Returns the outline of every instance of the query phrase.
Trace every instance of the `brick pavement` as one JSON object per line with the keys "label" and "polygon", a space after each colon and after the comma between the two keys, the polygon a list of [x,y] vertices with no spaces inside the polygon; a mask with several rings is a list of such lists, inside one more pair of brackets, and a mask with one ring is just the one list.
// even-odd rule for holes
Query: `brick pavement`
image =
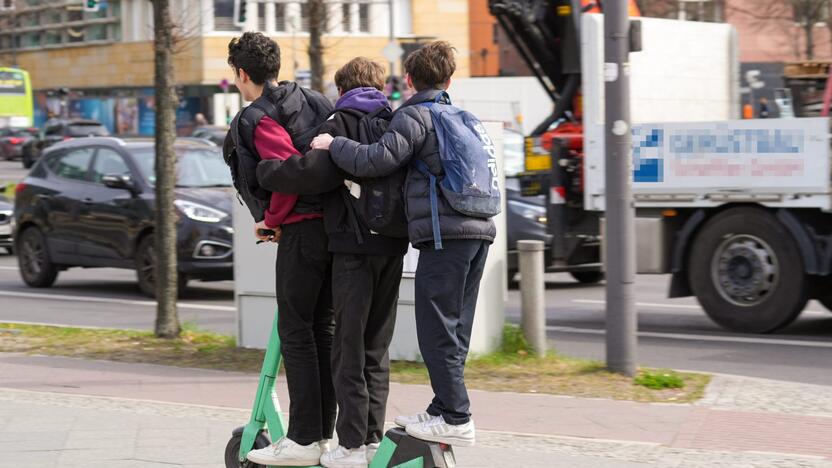
{"label": "brick pavement", "polygon": [[[695,405],[648,404],[597,399],[584,399],[549,395],[472,391],[472,404],[479,433],[477,450],[460,450],[461,466],[515,466],[518,459],[526,466],[580,466],[731,467],[832,467],[832,405],[832,388],[717,375],[703,400]],[[0,354],[0,467],[10,448],[8,437],[14,438],[14,424],[3,425],[3,413],[16,400],[30,405],[68,407],[80,414],[101,412],[125,414],[135,417],[197,418],[208,426],[220,422],[226,433],[207,443],[216,445],[234,425],[244,422],[258,380],[255,375],[204,370],[62,358]],[[393,384],[388,414],[420,410],[431,392],[427,386]],[[50,431],[48,423],[31,424],[28,430]],[[278,381],[278,395],[286,405],[285,385]],[[136,440],[148,437],[140,431],[127,436]]]}

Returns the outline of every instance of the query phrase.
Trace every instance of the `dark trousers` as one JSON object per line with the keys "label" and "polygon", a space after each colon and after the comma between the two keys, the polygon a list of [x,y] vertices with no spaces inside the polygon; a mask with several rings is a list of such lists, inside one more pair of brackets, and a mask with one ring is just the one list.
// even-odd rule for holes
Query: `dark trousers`
{"label": "dark trousers", "polygon": [[278,249],[276,269],[276,290],[278,309],[278,331],[290,398],[288,438],[303,446],[332,437],[336,410],[330,363],[333,335],[333,316],[331,286],[331,256],[327,250],[327,239],[322,220],[308,220],[284,226]]}
{"label": "dark trousers", "polygon": [[419,347],[429,373],[432,388],[435,396],[427,409],[428,413],[435,416],[442,415],[447,423],[456,425],[467,423],[470,419],[470,403],[464,381],[464,369],[469,347],[479,287],[490,243],[480,240],[447,240],[442,251],[431,248],[421,249],[415,279],[415,311]]}
{"label": "dark trousers", "polygon": [[335,341],[333,346],[332,363],[335,392],[338,403],[337,431],[340,445],[351,449],[380,441],[383,435],[386,406],[389,390],[389,357],[388,350],[392,337],[395,323],[397,300],[403,265],[403,256],[386,256],[335,254],[333,258],[333,288],[335,315]]}

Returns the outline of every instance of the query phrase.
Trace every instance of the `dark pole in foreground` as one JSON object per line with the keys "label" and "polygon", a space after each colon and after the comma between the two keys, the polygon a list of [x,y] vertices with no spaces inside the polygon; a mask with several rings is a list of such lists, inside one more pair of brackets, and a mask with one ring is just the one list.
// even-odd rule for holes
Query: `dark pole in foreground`
{"label": "dark pole in foreground", "polygon": [[604,2],[604,45],[605,107],[606,227],[605,231],[606,255],[606,362],[609,370],[631,376],[636,373],[637,319],[634,294],[635,262],[634,211],[631,182],[632,172],[630,114],[629,43],[627,8],[627,0],[609,0]]}

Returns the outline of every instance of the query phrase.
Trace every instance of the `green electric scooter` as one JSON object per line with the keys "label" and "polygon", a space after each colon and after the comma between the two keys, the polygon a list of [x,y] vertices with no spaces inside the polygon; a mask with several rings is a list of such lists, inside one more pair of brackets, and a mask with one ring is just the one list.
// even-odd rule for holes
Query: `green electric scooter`
{"label": "green electric scooter", "polygon": [[[225,463],[227,468],[261,468],[261,466],[247,460],[246,456],[251,450],[264,448],[285,435],[286,428],[274,387],[281,359],[280,348],[280,341],[277,331],[278,316],[276,311],[251,416],[247,425],[234,429],[225,451]],[[401,428],[395,428],[387,431],[369,468],[453,468],[456,464],[452,447],[448,445],[416,439],[410,436]]]}

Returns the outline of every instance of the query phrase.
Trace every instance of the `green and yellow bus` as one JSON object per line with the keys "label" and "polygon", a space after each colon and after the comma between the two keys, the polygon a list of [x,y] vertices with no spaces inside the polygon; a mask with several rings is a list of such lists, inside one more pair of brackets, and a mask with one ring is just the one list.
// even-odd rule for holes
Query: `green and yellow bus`
{"label": "green and yellow bus", "polygon": [[0,67],[0,128],[9,127],[28,128],[34,125],[34,113],[32,89],[28,72],[17,68]]}

